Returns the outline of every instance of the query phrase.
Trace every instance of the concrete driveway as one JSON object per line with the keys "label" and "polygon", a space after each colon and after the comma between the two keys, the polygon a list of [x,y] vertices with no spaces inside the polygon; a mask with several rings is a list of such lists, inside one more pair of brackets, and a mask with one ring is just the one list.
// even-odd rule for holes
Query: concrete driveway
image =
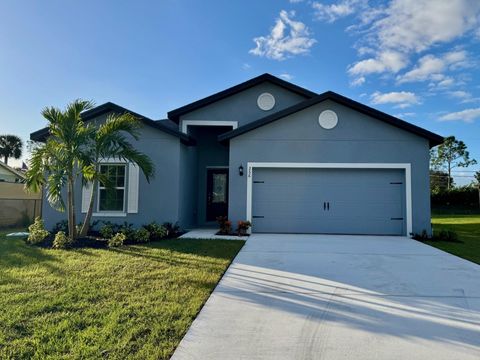
{"label": "concrete driveway", "polygon": [[449,359],[480,359],[480,266],[407,238],[395,237],[261,234],[252,236],[238,255],[194,322],[173,356],[173,360],[196,359],[320,359],[324,360],[355,359]]}

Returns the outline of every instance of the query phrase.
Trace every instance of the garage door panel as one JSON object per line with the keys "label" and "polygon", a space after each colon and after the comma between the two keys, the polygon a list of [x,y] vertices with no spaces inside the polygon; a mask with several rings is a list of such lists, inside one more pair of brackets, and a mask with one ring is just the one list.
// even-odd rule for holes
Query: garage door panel
{"label": "garage door panel", "polygon": [[[253,173],[253,204],[252,211],[254,232],[324,233],[363,234],[405,234],[404,170],[361,169],[268,169],[255,169]],[[323,208],[328,203],[328,209]]]}

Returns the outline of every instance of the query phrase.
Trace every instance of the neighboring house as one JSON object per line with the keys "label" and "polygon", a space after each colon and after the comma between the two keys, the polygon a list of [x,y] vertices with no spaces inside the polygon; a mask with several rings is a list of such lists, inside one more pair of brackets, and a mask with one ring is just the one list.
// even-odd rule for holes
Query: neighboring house
{"label": "neighboring house", "polygon": [[[169,112],[166,120],[154,121],[112,103],[107,103],[82,114],[85,121],[103,121],[109,112],[131,112],[145,123],[136,146],[152,158],[156,166],[156,175],[149,185],[135,166],[107,158],[103,167],[116,178],[117,189],[111,192],[100,188],[96,198],[94,219],[121,222],[125,221],[139,225],[152,221],[177,221],[184,229],[213,225],[217,216],[226,215],[236,224],[239,219],[252,221],[252,232],[264,232],[407,235],[412,232],[430,231],[429,148],[442,143],[443,137],[332,92],[317,94],[265,73],[248,81]],[[51,226],[66,216],[51,209],[45,200],[43,212],[47,226]],[[85,212],[90,188],[81,189],[78,181],[77,197],[78,211]],[[31,139],[40,141],[49,135],[46,128],[31,134]]]}
{"label": "neighboring house", "polygon": [[22,183],[25,181],[25,176],[22,172],[18,171],[4,163],[5,162],[0,161],[0,182]]}

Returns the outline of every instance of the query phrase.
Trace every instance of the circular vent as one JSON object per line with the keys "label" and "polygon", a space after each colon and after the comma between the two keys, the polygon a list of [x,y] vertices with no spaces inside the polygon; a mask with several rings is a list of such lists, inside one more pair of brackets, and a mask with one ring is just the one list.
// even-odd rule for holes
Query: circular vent
{"label": "circular vent", "polygon": [[271,110],[275,105],[275,99],[273,95],[269,93],[263,93],[258,97],[257,102],[257,104],[260,109],[266,111]]}
{"label": "circular vent", "polygon": [[334,111],[330,110],[324,110],[319,116],[319,124],[322,128],[327,129],[332,129],[336,126],[338,122],[338,118],[336,113]]}

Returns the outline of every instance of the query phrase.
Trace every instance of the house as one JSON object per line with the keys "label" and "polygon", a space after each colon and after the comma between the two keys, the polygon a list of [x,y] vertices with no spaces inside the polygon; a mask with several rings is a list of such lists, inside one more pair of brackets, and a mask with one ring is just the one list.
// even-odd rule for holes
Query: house
{"label": "house", "polygon": [[0,161],[0,182],[22,183],[25,181],[25,175],[21,172],[11,167],[4,163],[5,162]]}
{"label": "house", "polygon": [[[156,177],[148,184],[136,166],[109,159],[102,165],[115,179],[117,186],[113,192],[99,187],[95,203],[94,220],[125,221],[139,225],[152,221],[177,221],[185,229],[213,225],[217,216],[225,215],[235,223],[240,220],[251,220],[253,232],[407,235],[412,232],[430,231],[429,149],[441,143],[443,137],[330,91],[318,94],[268,74],[265,74],[169,112],[168,119],[155,121],[109,102],[82,114],[84,121],[103,121],[110,112],[130,112],[144,122],[137,148],[152,157],[156,167]],[[53,210],[45,200],[43,212],[47,226],[52,226],[66,216]],[[80,181],[76,201],[79,212],[86,212],[91,187],[80,189]],[[40,141],[49,135],[46,128],[31,134],[31,139]]]}

